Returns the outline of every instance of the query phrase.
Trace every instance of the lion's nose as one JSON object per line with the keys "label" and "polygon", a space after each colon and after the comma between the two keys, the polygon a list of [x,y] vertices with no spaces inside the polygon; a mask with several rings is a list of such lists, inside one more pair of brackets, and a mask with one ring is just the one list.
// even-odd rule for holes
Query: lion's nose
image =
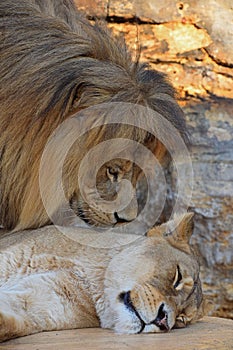
{"label": "lion's nose", "polygon": [[128,220],[127,220],[116,212],[114,214],[115,219],[118,224],[122,223],[126,223],[130,221]]}
{"label": "lion's nose", "polygon": [[158,313],[155,319],[152,323],[153,323],[162,330],[169,330],[168,321],[168,315],[166,309],[165,311],[165,307],[164,303],[162,303],[159,308],[158,311]]}
{"label": "lion's nose", "polygon": [[130,202],[127,207],[126,207],[122,210],[114,213],[115,218],[117,221],[117,223],[124,223],[132,221],[136,219],[138,214],[138,205],[136,196],[135,194]]}

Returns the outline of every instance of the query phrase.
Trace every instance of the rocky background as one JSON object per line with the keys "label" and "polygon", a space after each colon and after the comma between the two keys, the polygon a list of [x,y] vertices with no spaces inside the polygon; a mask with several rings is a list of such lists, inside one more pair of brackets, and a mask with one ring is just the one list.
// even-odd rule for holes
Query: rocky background
{"label": "rocky background", "polygon": [[202,260],[202,277],[205,292],[214,301],[215,307],[212,314],[216,316],[233,318],[233,69],[233,5],[232,0],[190,0],[186,1],[164,0],[76,0],[78,7],[85,11],[89,18],[97,17],[107,22],[116,34],[122,33],[125,37],[127,43],[134,55],[141,46],[141,60],[148,62],[155,69],[166,73],[177,90],[179,102],[185,112],[192,145],[190,150],[193,163],[194,175],[194,186],[192,202],[192,208],[195,212],[195,231],[193,239],[193,243],[199,250]]}

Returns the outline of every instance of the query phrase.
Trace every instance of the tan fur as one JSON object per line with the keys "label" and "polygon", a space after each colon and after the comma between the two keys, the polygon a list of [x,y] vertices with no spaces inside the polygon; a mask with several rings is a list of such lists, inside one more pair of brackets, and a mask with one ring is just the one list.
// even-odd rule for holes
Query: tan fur
{"label": "tan fur", "polygon": [[[0,269],[0,341],[42,331],[99,326],[106,328],[111,328],[120,333],[157,332],[170,330],[174,327],[184,327],[202,316],[204,305],[199,274],[199,267],[196,256],[189,245],[191,214],[186,214],[179,225],[172,232],[160,227],[156,228],[147,236],[105,234],[79,228],[58,228],[47,226],[36,230],[7,234],[1,238]],[[98,234],[98,243],[102,248],[94,246]],[[92,246],[83,244],[86,238]],[[105,248],[106,238],[111,248]],[[71,233],[76,241],[69,239]],[[169,222],[169,227],[175,223]],[[182,249],[179,248],[182,241]]]}
{"label": "tan fur", "polygon": [[[183,137],[185,133],[185,126],[182,112],[175,101],[173,89],[162,74],[152,70],[146,64],[133,63],[123,40],[115,37],[101,24],[92,25],[80,16],[71,0],[5,0],[0,2],[0,29],[1,33],[0,48],[0,136],[0,222],[5,228],[18,230],[28,228],[35,228],[51,223],[40,198],[38,179],[40,159],[47,141],[51,134],[60,124],[74,113],[90,106],[105,102],[129,102],[147,106],[160,113],[178,129]],[[113,128],[104,126],[88,133],[80,142],[82,146],[71,152],[64,166],[64,178],[67,196],[74,211],[92,225],[112,225],[116,223],[115,215],[93,210],[83,202],[77,183],[77,173],[81,159],[86,152],[100,141],[117,137],[128,137],[149,146],[159,157],[164,155],[164,146],[154,140],[150,140],[144,131],[120,125]],[[112,186],[106,176],[106,165],[103,175],[97,178],[97,187],[102,188],[101,196],[113,199],[116,194],[116,185]],[[135,186],[138,171],[132,164],[129,170],[125,171],[125,162],[121,160],[120,169],[123,173],[123,177],[132,180]],[[134,207],[122,214],[123,219],[130,221],[135,217],[135,202]],[[56,174],[50,174],[50,180],[55,181]],[[114,159],[109,166],[114,168],[116,164]]]}

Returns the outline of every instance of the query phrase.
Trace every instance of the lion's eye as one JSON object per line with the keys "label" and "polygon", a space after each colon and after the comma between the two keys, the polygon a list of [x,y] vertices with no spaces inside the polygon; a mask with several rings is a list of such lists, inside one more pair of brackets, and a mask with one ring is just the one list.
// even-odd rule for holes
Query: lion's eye
{"label": "lion's eye", "polygon": [[118,180],[119,170],[115,168],[115,169],[110,167],[108,168],[107,169],[107,175],[109,179],[113,182],[116,182]]}
{"label": "lion's eye", "polygon": [[180,290],[182,288],[183,284],[181,284],[182,280],[182,275],[180,269],[179,265],[178,267],[177,265],[175,277],[173,284],[173,286],[176,290]]}

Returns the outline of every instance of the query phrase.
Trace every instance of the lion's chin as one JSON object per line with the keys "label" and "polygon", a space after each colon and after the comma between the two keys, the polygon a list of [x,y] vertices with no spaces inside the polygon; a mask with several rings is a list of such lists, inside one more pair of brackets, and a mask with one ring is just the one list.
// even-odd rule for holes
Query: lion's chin
{"label": "lion's chin", "polygon": [[84,223],[90,227],[101,228],[105,228],[114,227],[117,221],[116,220],[113,213],[108,215],[105,213],[98,211],[93,208],[89,207],[82,199],[80,196],[75,196],[70,199],[70,207],[73,211],[76,216],[80,218],[83,222]]}

